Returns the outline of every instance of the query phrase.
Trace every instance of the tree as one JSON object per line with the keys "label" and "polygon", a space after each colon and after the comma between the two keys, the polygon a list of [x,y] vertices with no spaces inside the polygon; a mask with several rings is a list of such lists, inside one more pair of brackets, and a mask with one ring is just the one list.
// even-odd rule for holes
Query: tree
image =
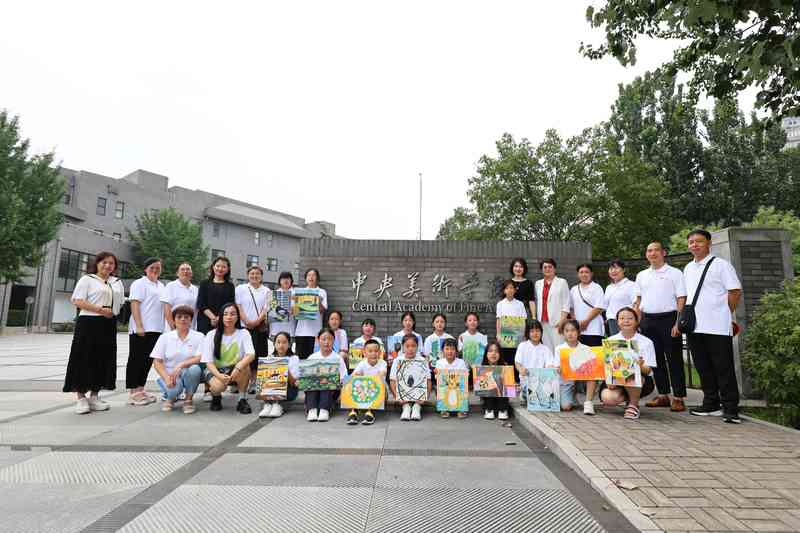
{"label": "tree", "polygon": [[136,231],[128,230],[129,236],[133,244],[135,262],[141,266],[147,257],[161,257],[164,277],[169,278],[174,276],[178,266],[184,262],[190,263],[195,273],[202,272],[209,260],[209,248],[203,244],[201,226],[183,216],[180,212],[173,208],[169,208],[148,212],[136,217]]}
{"label": "tree", "polygon": [[597,46],[581,43],[580,52],[590,59],[599,59],[611,54],[624,66],[636,64],[636,39],[643,37],[674,40],[679,43],[671,61],[661,67],[663,72],[673,75],[680,71],[691,74],[690,87],[694,94],[704,91],[715,98],[733,98],[739,92],[753,85],[760,87],[755,105],[780,116],[800,113],[800,4],[795,0],[663,0],[659,1],[607,0],[601,8],[587,7],[586,18],[592,27],[605,29],[605,42]]}
{"label": "tree", "polygon": [[436,238],[438,240],[486,240],[494,238],[489,231],[482,227],[479,222],[476,214],[472,209],[461,207],[457,207],[452,216],[447,219],[441,225]]}
{"label": "tree", "polygon": [[18,117],[9,117],[7,111],[0,111],[0,221],[0,251],[0,282],[16,282],[22,278],[26,267],[37,267],[45,256],[44,245],[55,237],[63,219],[59,209],[64,191],[64,183],[57,169],[53,164],[54,154],[50,153],[29,156],[29,140],[20,138]]}

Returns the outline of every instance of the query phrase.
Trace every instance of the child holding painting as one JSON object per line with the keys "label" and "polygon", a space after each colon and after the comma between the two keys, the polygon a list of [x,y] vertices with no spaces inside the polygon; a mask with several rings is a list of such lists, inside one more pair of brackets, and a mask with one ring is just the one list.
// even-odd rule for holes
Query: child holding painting
{"label": "child holding painting", "polygon": [[[561,332],[566,341],[555,348],[555,356],[560,360],[560,354],[562,349],[570,349],[581,348],[587,350],[591,348],[579,342],[580,329],[580,325],[577,320],[571,319],[565,322]],[[564,381],[562,377],[560,389],[561,409],[565,411],[570,411],[573,407],[575,399],[575,381]],[[586,381],[586,399],[584,403],[584,414],[589,415],[595,415],[592,399],[597,388],[597,381]]]}
{"label": "child holding painting", "polygon": [[[356,367],[353,372],[352,376],[370,376],[375,375],[384,380],[387,373],[387,363],[380,357],[382,349],[377,339],[370,339],[365,342],[364,347],[365,358]],[[370,425],[374,423],[375,419],[374,415],[371,410],[366,410],[361,421],[362,425]],[[347,425],[357,425],[359,422],[359,413],[354,409],[349,412],[347,420]]]}
{"label": "child holding painting", "polygon": [[559,368],[561,362],[548,347],[542,343],[543,331],[542,325],[539,320],[526,320],[525,333],[526,341],[522,342],[517,348],[515,356],[515,365],[520,376],[520,381],[522,388],[522,395],[523,401],[527,402],[527,379],[528,369],[535,368]]}
{"label": "child holding painting", "polygon": [[299,358],[291,352],[291,338],[288,332],[282,331],[275,335],[273,343],[274,348],[272,357],[288,357],[288,380],[286,398],[282,399],[266,397],[262,409],[259,414],[259,418],[276,418],[282,416],[284,412],[283,402],[292,402],[297,398],[298,394],[297,379],[299,376]]}
{"label": "child holding painting", "polygon": [[459,353],[463,353],[465,343],[475,342],[478,345],[483,345],[485,346],[488,341],[487,336],[479,331],[478,330],[480,322],[478,313],[474,312],[470,312],[466,314],[464,321],[466,330],[458,336],[458,349]]}
{"label": "child holding painting", "polygon": [[362,321],[361,328],[361,336],[353,341],[353,346],[365,347],[367,342],[374,339],[379,344],[381,353],[385,353],[383,341],[379,337],[375,337],[376,327],[377,329],[376,322],[371,318],[367,318]]}
{"label": "child holding painting", "polygon": [[[511,280],[506,280],[503,284],[503,293],[505,297],[496,304],[496,332],[499,339],[501,329],[501,317],[518,317],[527,318],[527,312],[523,303],[519,300],[515,299],[516,289],[515,283]],[[514,360],[516,348],[501,348],[501,357],[505,365],[514,365]],[[515,379],[519,378],[515,367]]]}
{"label": "child holding painting", "polygon": [[[490,420],[494,420],[496,415],[499,420],[508,420],[509,399],[506,397],[498,396],[496,397],[483,397],[482,400],[484,411],[484,419]],[[482,363],[482,366],[495,366],[504,365],[501,355],[501,348],[499,343],[493,340],[487,344]]]}
{"label": "child holding painting", "polygon": [[[453,370],[463,370],[468,372],[469,369],[463,359],[457,358],[457,341],[451,337],[444,340],[443,345],[443,357],[439,358],[434,371],[438,381],[440,371]],[[442,411],[439,415],[443,418],[449,418],[452,414],[447,411]],[[466,412],[457,412],[458,418],[466,418],[469,414]]]}
{"label": "child holding painting", "polygon": [[[412,420],[417,421],[421,420],[421,408],[426,400],[409,400],[400,398],[398,388],[398,371],[402,360],[415,360],[425,364],[419,366],[423,368],[427,367],[427,362],[424,357],[417,355],[418,349],[418,342],[416,334],[411,333],[404,336],[402,341],[403,355],[395,358],[390,371],[390,388],[394,397],[402,406],[401,420],[405,421]],[[431,391],[430,371],[428,369],[425,381],[425,387],[427,391],[427,397],[430,397]]]}
{"label": "child holding painting", "polygon": [[638,315],[631,307],[623,307],[617,313],[616,319],[620,332],[610,337],[610,339],[633,340],[637,342],[639,358],[637,362],[641,370],[642,380],[642,387],[633,387],[601,384],[600,399],[605,406],[616,406],[624,402],[627,405],[623,415],[625,419],[634,420],[640,418],[639,399],[648,395],[654,390],[653,369],[657,364],[654,345],[650,339],[637,332],[639,324]]}
{"label": "child holding painting", "polygon": [[[447,320],[445,314],[437,313],[432,320],[432,325],[435,331],[426,338],[423,346],[422,353],[428,361],[431,370],[435,369],[437,360],[441,357],[442,345],[442,341],[446,339],[455,339],[445,331]],[[435,375],[433,380],[435,383]]]}
{"label": "child holding painting", "polygon": [[[307,412],[307,419],[309,422],[316,421],[324,422],[329,420],[330,414],[330,410],[335,400],[337,391],[331,390],[305,390],[305,405]],[[330,328],[325,327],[321,329],[317,337],[317,343],[319,341],[320,351],[314,353],[307,358],[310,360],[320,360],[331,363],[337,362],[339,367],[340,380],[343,382],[347,376],[347,366],[345,362],[333,349],[335,334]]]}
{"label": "child holding painting", "polygon": [[[333,346],[333,351],[339,353],[342,358],[347,361],[349,345],[346,331],[340,327],[343,319],[341,312],[337,310],[331,310],[328,312],[327,323],[327,327],[331,329],[335,334],[335,338]],[[319,351],[319,345],[318,341],[315,341],[314,352]]]}

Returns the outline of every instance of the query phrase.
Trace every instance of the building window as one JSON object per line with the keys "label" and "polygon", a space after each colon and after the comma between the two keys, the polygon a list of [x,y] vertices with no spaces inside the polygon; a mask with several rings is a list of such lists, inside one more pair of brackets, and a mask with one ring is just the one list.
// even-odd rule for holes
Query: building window
{"label": "building window", "polygon": [[97,215],[104,216],[106,215],[106,206],[107,202],[106,198],[100,197],[97,198],[96,213]]}
{"label": "building window", "polygon": [[65,189],[64,200],[64,204],[68,206],[72,205],[72,201],[75,195],[76,181],[74,176],[70,176],[67,180]]}
{"label": "building window", "polygon": [[216,249],[212,249],[211,252],[211,256],[212,260],[217,257],[224,256],[225,256],[225,250]]}
{"label": "building window", "polygon": [[119,233],[113,233],[113,238],[118,241],[121,241],[122,235]]}
{"label": "building window", "polygon": [[124,214],[125,206],[124,202],[118,201],[116,201],[115,208],[115,218],[118,219],[122,219],[124,218]]}
{"label": "building window", "polygon": [[57,290],[71,292],[80,277],[86,274],[90,262],[93,256],[90,254],[68,249],[62,249],[60,257],[56,287]]}
{"label": "building window", "polygon": [[259,246],[260,244],[260,232],[256,231],[255,231],[253,235],[254,241],[254,245]]}
{"label": "building window", "polygon": [[267,272],[268,271],[277,271],[278,269],[278,259],[276,258],[267,258],[266,265]]}
{"label": "building window", "polygon": [[253,255],[247,255],[246,266],[246,268],[259,264],[259,256]]}
{"label": "building window", "polygon": [[268,234],[266,235],[267,245],[268,247],[272,247],[273,245],[273,236],[272,234]]}
{"label": "building window", "polygon": [[219,237],[220,235],[220,224],[217,222],[212,222],[212,236],[215,237]]}

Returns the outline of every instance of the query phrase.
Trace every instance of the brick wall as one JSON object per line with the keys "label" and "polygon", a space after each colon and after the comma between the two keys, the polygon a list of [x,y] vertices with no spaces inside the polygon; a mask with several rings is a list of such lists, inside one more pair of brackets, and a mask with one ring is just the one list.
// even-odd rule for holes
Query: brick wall
{"label": "brick wall", "polygon": [[781,241],[740,241],[741,270],[740,274],[743,287],[743,297],[745,305],[747,323],[749,324],[752,318],[753,312],[756,308],[759,300],[764,293],[769,290],[777,290],[785,278]]}
{"label": "brick wall", "polygon": [[[455,337],[464,330],[463,318],[468,310],[478,310],[481,322],[480,329],[491,338],[495,335],[495,306],[498,300],[496,293],[497,283],[509,277],[509,263],[513,257],[525,257],[530,269],[528,279],[540,279],[538,264],[542,258],[553,257],[558,264],[558,275],[567,279],[571,285],[576,282],[575,266],[592,258],[590,243],[578,242],[513,241],[402,241],[309,239],[301,242],[301,273],[314,266],[321,274],[320,286],[327,291],[329,308],[343,311],[344,326],[351,340],[360,335],[360,322],[369,316],[377,322],[377,335],[384,338],[401,329],[400,318],[403,309],[413,306],[417,321],[417,331],[425,337],[432,332],[431,319],[439,309],[448,317],[447,331]],[[443,275],[450,281],[449,297],[442,288],[434,291],[434,277]],[[402,294],[409,289],[409,273],[420,273],[416,280],[417,297],[407,297]],[[378,301],[375,293],[386,275],[390,276],[392,285]],[[354,285],[360,271],[363,281],[356,301]],[[463,287],[471,282],[475,285],[470,295],[469,287]],[[376,310],[372,308],[375,304],[384,306]],[[419,305],[427,307],[417,312]]]}

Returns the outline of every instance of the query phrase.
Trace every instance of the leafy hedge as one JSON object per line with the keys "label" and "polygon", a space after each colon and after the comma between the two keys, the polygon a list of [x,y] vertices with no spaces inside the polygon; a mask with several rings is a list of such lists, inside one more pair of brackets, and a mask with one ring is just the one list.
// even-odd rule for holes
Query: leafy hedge
{"label": "leafy hedge", "polygon": [[750,372],[755,389],[764,393],[769,404],[796,408],[800,407],[800,279],[785,281],[780,291],[767,293],[761,299],[760,304],[755,311],[752,323],[747,332],[742,360],[744,367]]}

